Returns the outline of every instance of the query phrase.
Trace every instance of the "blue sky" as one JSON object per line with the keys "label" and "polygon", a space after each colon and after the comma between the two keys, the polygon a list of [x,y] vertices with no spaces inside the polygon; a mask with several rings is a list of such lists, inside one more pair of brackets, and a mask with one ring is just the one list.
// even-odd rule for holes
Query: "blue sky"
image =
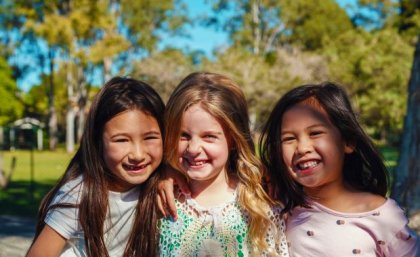
{"label": "blue sky", "polygon": [[[198,24],[194,25],[186,25],[185,31],[190,35],[187,37],[173,37],[163,41],[161,46],[171,46],[192,51],[196,50],[200,50],[204,52],[207,56],[211,56],[214,48],[220,46],[228,46],[228,35],[211,27],[205,27]],[[183,0],[187,5],[188,10],[188,14],[193,20],[203,14],[208,14],[211,10],[210,5],[206,4],[204,0]]]}
{"label": "blue sky", "polygon": [[[217,47],[223,47],[229,45],[228,35],[222,31],[218,31],[211,27],[205,27],[198,24],[192,26],[187,26],[186,29],[191,36],[187,38],[183,37],[173,37],[166,41],[162,42],[162,46],[174,46],[182,49],[195,50],[200,50],[204,52],[207,56],[211,56],[213,50]],[[211,11],[210,5],[205,3],[205,0],[183,0],[187,5],[190,17],[196,17]],[[337,0],[338,4],[344,8],[351,13],[351,6],[355,4],[356,0]]]}
{"label": "blue sky", "polygon": [[[211,27],[205,27],[198,24],[186,26],[185,30],[190,35],[187,37],[170,37],[164,38],[159,47],[162,48],[170,46],[190,51],[197,51],[195,50],[203,51],[207,56],[212,57],[213,50],[217,47],[225,47],[229,45],[228,35]],[[193,19],[201,15],[211,12],[211,6],[204,0],[183,0],[187,5],[189,16]],[[31,86],[40,83],[39,73],[33,72],[18,82],[18,86],[26,92]],[[350,6],[354,4],[356,0],[337,0],[337,2],[349,12],[351,12]]]}

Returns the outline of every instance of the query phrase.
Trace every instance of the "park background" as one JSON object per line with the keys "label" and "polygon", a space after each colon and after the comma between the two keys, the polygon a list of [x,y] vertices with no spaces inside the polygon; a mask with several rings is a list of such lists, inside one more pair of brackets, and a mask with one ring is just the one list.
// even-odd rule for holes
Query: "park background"
{"label": "park background", "polygon": [[[412,216],[420,209],[419,190],[420,173],[419,154],[419,98],[413,97],[420,87],[420,61],[413,57],[420,55],[418,37],[420,30],[420,0],[301,0],[285,1],[263,0],[96,0],[43,0],[25,1],[0,0],[0,217],[8,223],[0,225],[0,256],[6,256],[5,248],[10,250],[7,256],[20,256],[33,235],[33,224],[41,199],[63,173],[78,144],[90,102],[102,84],[114,75],[129,76],[152,84],[165,100],[180,80],[192,71],[205,70],[224,74],[234,79],[242,87],[249,104],[253,131],[257,134],[276,100],[285,92],[298,85],[329,80],[340,83],[347,89],[362,124],[383,154],[393,182],[390,192]],[[23,229],[23,238],[27,240],[19,247],[18,229]],[[418,230],[420,225],[410,224]],[[8,236],[10,241],[1,241]]]}

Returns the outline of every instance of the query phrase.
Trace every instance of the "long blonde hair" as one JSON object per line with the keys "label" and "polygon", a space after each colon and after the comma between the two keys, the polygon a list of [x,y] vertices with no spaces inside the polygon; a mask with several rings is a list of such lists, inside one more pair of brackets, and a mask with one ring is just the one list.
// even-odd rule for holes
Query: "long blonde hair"
{"label": "long blonde hair", "polygon": [[179,169],[178,156],[178,144],[181,131],[181,123],[183,115],[189,107],[199,103],[201,107],[218,120],[229,138],[231,150],[226,168],[229,179],[236,176],[239,180],[238,189],[238,198],[240,206],[248,213],[250,219],[249,228],[249,239],[253,244],[253,254],[259,254],[266,250],[268,246],[265,240],[266,233],[273,224],[269,217],[268,210],[273,203],[261,185],[262,176],[264,172],[263,167],[256,156],[249,126],[249,118],[247,104],[244,94],[236,83],[223,75],[205,72],[197,72],[189,75],[178,85],[168,100],[164,117],[166,134],[165,138],[164,149],[168,163],[175,168]]}

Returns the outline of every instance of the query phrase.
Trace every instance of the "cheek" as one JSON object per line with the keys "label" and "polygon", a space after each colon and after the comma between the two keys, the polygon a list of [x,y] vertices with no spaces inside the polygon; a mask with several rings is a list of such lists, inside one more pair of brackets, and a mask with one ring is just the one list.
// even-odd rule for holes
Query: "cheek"
{"label": "cheek", "polygon": [[152,156],[160,161],[162,160],[163,156],[163,145],[161,144],[156,144],[156,145],[149,147],[149,150]]}
{"label": "cheek", "polygon": [[282,156],[280,156],[283,160],[284,163],[288,166],[292,163],[293,153],[293,149],[292,151],[291,146],[283,145],[281,147],[281,151],[280,151]]}
{"label": "cheek", "polygon": [[117,159],[118,154],[110,148],[104,147],[103,157],[106,165],[108,166],[108,168],[112,170],[112,166],[113,168],[118,162],[118,157]]}
{"label": "cheek", "polygon": [[226,144],[214,145],[209,147],[209,152],[213,153],[216,156],[220,158],[224,161],[227,161],[229,157],[229,148],[227,144],[226,142]]}
{"label": "cheek", "polygon": [[185,152],[188,145],[189,144],[185,141],[179,141],[178,144],[178,148],[177,152],[179,157],[181,157]]}

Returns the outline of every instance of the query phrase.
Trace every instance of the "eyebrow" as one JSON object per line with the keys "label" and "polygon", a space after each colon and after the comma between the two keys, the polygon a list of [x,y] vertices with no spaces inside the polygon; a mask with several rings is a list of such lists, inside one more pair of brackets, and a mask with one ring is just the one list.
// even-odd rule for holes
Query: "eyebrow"
{"label": "eyebrow", "polygon": [[[223,131],[211,130],[208,130],[200,132],[202,134],[213,134],[222,135],[223,133]],[[181,133],[191,134],[185,130],[181,130]]]}
{"label": "eyebrow", "polygon": [[224,133],[221,131],[211,130],[207,130],[202,132],[204,134],[214,134],[221,135]]}
{"label": "eyebrow", "polygon": [[143,134],[146,135],[161,135],[161,133],[160,132],[155,130],[150,130],[152,131],[149,131]]}
{"label": "eyebrow", "polygon": [[[312,125],[306,128],[307,129],[313,129],[319,127],[321,127],[325,128],[329,126],[322,124],[315,124],[313,125]],[[282,133],[280,134],[292,133],[292,132],[288,130],[283,130],[283,128],[280,132]]]}
{"label": "eyebrow", "polygon": [[[148,132],[141,134],[145,136],[156,135],[161,135],[161,133],[160,132],[155,130],[150,130],[152,131],[146,131]],[[123,132],[120,132],[110,135],[111,138],[119,136],[128,136],[131,134],[129,133]]]}

